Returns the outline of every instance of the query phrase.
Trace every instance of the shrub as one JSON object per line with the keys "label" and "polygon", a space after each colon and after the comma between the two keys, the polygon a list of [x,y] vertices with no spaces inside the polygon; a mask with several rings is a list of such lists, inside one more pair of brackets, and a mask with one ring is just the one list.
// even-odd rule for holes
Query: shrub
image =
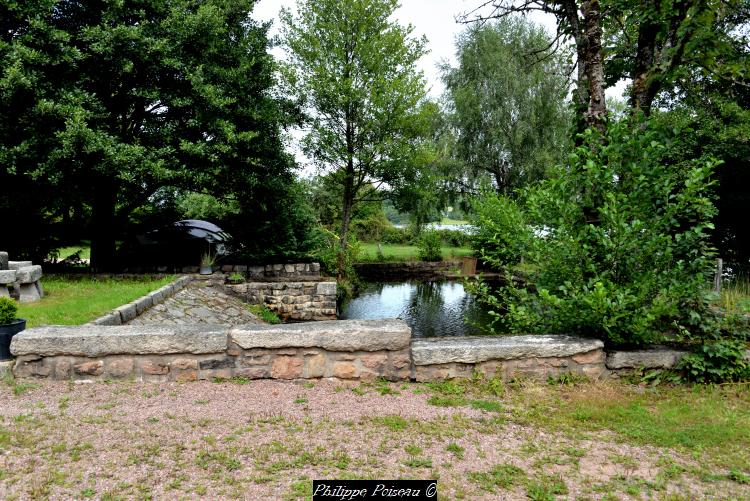
{"label": "shrub", "polygon": [[0,297],[0,325],[12,323],[16,318],[18,308],[16,302],[10,298],[4,297]]}
{"label": "shrub", "polygon": [[409,245],[413,243],[413,234],[405,228],[398,228],[394,226],[390,226],[385,228],[381,235],[381,243],[400,245]]}
{"label": "shrub", "polygon": [[523,253],[531,238],[531,228],[525,221],[525,215],[519,206],[512,199],[492,193],[483,195],[474,205],[475,215],[471,221],[475,229],[471,239],[471,245],[484,261],[496,268],[500,269],[518,264]]}
{"label": "shrub", "polygon": [[676,368],[682,375],[683,379],[700,383],[715,383],[741,381],[750,379],[750,363],[745,359],[746,343],[739,340],[720,340],[703,344],[698,350],[683,357]]}
{"label": "shrub", "polygon": [[[590,130],[565,167],[558,168],[555,176],[524,192],[519,203],[500,198],[487,200],[478,207],[479,218],[490,222],[480,224],[477,240],[480,253],[492,257],[496,263],[512,263],[520,253],[534,270],[530,277],[536,286],[533,291],[509,286],[496,293],[485,287],[479,291],[484,301],[494,306],[497,316],[512,332],[566,333],[597,337],[616,345],[636,345],[665,340],[692,340],[717,336],[703,295],[714,257],[708,240],[715,209],[709,196],[714,162],[699,159],[677,165],[671,164],[668,146],[677,136],[640,121],[611,123],[605,138]],[[491,230],[522,227],[523,222],[545,229],[544,234],[529,238],[521,248],[510,236],[513,232]]]}
{"label": "shrub", "polygon": [[281,323],[281,321],[277,314],[264,305],[246,305],[248,311],[255,315],[265,322],[269,324],[277,324]]}
{"label": "shrub", "polygon": [[437,230],[440,236],[442,241],[447,245],[453,247],[462,247],[466,246],[470,244],[472,240],[472,235],[464,231],[457,230],[441,229],[442,230]]}
{"label": "shrub", "polygon": [[424,230],[418,241],[418,256],[420,260],[427,261],[442,261],[442,250],[441,252],[442,241],[438,232],[433,230]]}

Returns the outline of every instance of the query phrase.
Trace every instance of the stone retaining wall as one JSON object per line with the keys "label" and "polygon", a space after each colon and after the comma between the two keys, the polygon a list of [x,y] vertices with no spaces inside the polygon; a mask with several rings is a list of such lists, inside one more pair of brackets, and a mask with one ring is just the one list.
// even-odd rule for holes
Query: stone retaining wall
{"label": "stone retaining wall", "polygon": [[136,318],[149,308],[161,303],[181,290],[193,280],[190,276],[182,276],[170,283],[137,299],[119,307],[104,315],[90,322],[89,325],[96,325],[115,326],[125,324]]}
{"label": "stone retaining wall", "polygon": [[355,320],[272,326],[244,326],[240,328],[184,326],[65,326],[33,328],[14,336],[10,350],[17,358],[12,372],[19,378],[33,377],[63,380],[101,380],[130,379],[138,381],[186,381],[232,377],[289,379],[328,378],[372,380],[382,377],[394,381],[408,380],[410,376],[409,344],[411,332],[406,324],[398,320],[359,321]]}
{"label": "stone retaining wall", "polygon": [[225,287],[228,292],[251,304],[263,304],[285,321],[336,320],[336,296],[337,286],[335,281],[327,282],[309,281],[307,282],[254,282],[235,285],[226,285]]}
{"label": "stone retaining wall", "polygon": [[355,263],[354,266],[357,275],[366,280],[379,280],[417,278],[440,278],[452,271],[460,270],[461,266],[461,261],[423,262],[417,261],[413,262],[362,263]]}
{"label": "stone retaining wall", "polygon": [[[312,263],[261,264],[243,264],[227,263],[214,266],[214,270],[229,273],[235,272],[241,273],[250,279],[270,279],[274,278],[297,279],[313,279],[320,278],[320,263]],[[199,266],[131,266],[124,268],[123,272],[140,274],[152,272],[161,273],[181,273],[190,274],[199,272]]]}

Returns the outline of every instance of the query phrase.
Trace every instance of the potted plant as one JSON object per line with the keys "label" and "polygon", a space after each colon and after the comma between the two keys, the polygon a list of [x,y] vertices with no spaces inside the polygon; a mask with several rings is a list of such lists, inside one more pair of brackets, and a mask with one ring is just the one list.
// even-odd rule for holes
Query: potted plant
{"label": "potted plant", "polygon": [[26,320],[22,319],[16,318],[18,308],[15,301],[6,297],[0,297],[0,360],[5,360],[11,358],[10,347],[11,339],[15,334],[24,330],[26,326]]}
{"label": "potted plant", "polygon": [[215,263],[215,257],[209,252],[203,254],[201,258],[200,269],[200,275],[209,275],[213,273],[213,266]]}

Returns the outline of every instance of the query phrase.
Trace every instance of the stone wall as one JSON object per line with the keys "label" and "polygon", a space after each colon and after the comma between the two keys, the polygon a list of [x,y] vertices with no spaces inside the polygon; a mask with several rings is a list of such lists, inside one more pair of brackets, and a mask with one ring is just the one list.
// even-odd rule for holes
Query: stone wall
{"label": "stone wall", "polygon": [[497,377],[505,380],[518,376],[540,379],[571,373],[597,378],[606,375],[604,346],[600,340],[579,338],[567,336],[537,335],[520,336],[445,338],[414,340],[411,347],[414,366],[414,376],[417,381],[437,381],[456,378],[471,378],[475,373],[487,378]]}
{"label": "stone wall", "polygon": [[[260,264],[245,264],[227,263],[214,266],[214,270],[226,273],[241,273],[251,280],[260,279],[319,279],[321,275],[319,263]],[[124,268],[123,272],[128,273],[183,273],[190,274],[199,272],[199,266],[131,266]]]}
{"label": "stone wall", "polygon": [[356,263],[354,266],[357,275],[366,280],[378,280],[418,278],[440,278],[461,269],[461,261],[424,262],[416,261],[414,262],[397,262],[375,263]]}
{"label": "stone wall", "polygon": [[29,329],[15,336],[12,341],[11,352],[17,357],[12,373],[19,378],[31,377],[64,380],[106,380],[127,379],[139,381],[186,381],[233,377],[291,379],[327,378],[373,380],[381,377],[394,381],[408,380],[410,376],[410,329],[400,320],[361,321],[360,320],[287,325],[229,328],[213,326],[60,326]]}
{"label": "stone wall", "polygon": [[230,294],[234,295],[251,304],[263,304],[285,321],[336,320],[336,282],[307,281],[305,282],[254,282],[235,285],[226,285],[226,289]]}

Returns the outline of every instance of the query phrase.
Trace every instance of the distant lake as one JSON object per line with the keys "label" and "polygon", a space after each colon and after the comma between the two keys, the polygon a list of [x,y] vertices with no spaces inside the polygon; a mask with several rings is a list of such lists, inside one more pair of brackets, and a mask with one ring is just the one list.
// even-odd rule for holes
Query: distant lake
{"label": "distant lake", "polygon": [[360,294],[342,307],[339,318],[344,319],[356,319],[401,318],[411,327],[413,337],[461,336],[482,334],[483,330],[472,324],[485,325],[491,320],[484,308],[469,294],[465,291],[462,283],[450,281],[420,281],[368,283]]}

